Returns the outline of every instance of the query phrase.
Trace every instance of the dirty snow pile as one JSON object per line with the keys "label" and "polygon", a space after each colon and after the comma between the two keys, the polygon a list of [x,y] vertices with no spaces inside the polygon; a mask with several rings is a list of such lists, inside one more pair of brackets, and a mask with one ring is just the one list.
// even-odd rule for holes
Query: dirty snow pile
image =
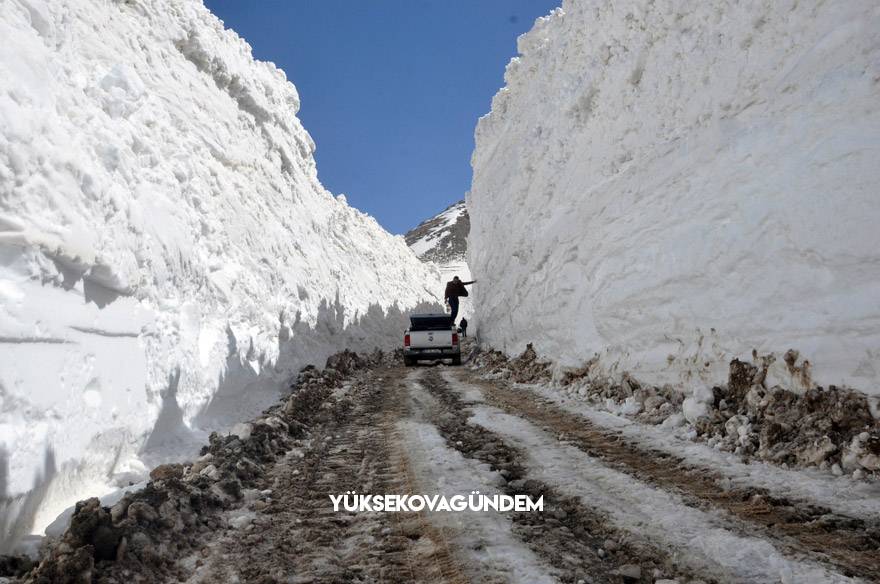
{"label": "dirty snow pile", "polygon": [[98,494],[143,478],[149,464],[190,454],[208,429],[223,428],[262,409],[305,362],[318,362],[343,347],[365,350],[395,345],[405,324],[404,310],[439,299],[437,270],[418,261],[401,238],[389,235],[372,219],[326,191],[319,183],[313,157],[314,143],[295,116],[300,102],[295,88],[274,65],[255,61],[248,45],[197,1],[143,0],[138,2],[9,0],[0,14],[0,272],[0,482],[6,491],[0,514],[1,541],[42,526],[84,494]]}
{"label": "dirty snow pile", "polygon": [[[877,414],[878,397],[835,386],[793,391],[777,386],[767,386],[765,382],[772,360],[764,359],[759,367],[736,359],[730,363],[727,383],[697,389],[695,395],[707,395],[706,401],[697,401],[694,396],[686,397],[669,384],[658,386],[643,384],[626,373],[618,379],[593,375],[593,361],[579,368],[555,368],[553,363],[539,357],[531,343],[521,354],[511,359],[499,351],[477,347],[471,354],[469,364],[490,379],[505,379],[515,384],[522,384],[556,400],[574,400],[589,413],[609,412],[617,418],[624,417],[639,422],[637,433],[650,434],[649,425],[689,441],[703,442],[714,450],[733,453],[744,459],[755,458],[787,468],[815,467],[836,476],[848,474],[857,479],[880,480],[880,418]],[[788,354],[786,358],[792,362],[795,356]]]}
{"label": "dirty snow pile", "polygon": [[[126,494],[109,503],[92,498],[77,504],[70,521],[70,528],[46,547],[38,565],[19,568],[20,573],[36,568],[24,577],[23,582],[126,582],[136,573],[136,581],[163,582],[182,580],[181,573],[195,572],[191,581],[213,581],[202,577],[209,561],[203,554],[211,548],[206,542],[225,528],[245,531],[261,510],[278,497],[272,490],[291,486],[271,481],[267,469],[312,440],[311,432],[323,424],[317,411],[327,412],[334,404],[333,396],[362,368],[388,361],[387,354],[366,358],[347,350],[328,357],[323,373],[307,367],[298,377],[297,384],[301,389],[248,422],[238,424],[229,435],[212,434],[194,462],[160,464],[149,473],[150,480],[143,490]],[[238,531],[239,543],[246,534]]]}
{"label": "dirty snow pile", "polygon": [[[437,215],[425,221],[405,234],[405,239],[410,247],[423,261],[435,263],[440,271],[443,282],[449,282],[455,275],[464,281],[471,281],[471,272],[467,262],[467,239],[470,227],[469,217],[465,201],[460,201],[452,205]],[[460,303],[459,316],[469,320],[469,326],[474,323],[474,309],[476,284],[468,287],[470,296]]]}
{"label": "dirty snow pile", "polygon": [[[880,6],[873,0],[709,2],[672,1],[605,3],[569,0],[519,39],[519,56],[508,64],[504,86],[477,127],[473,185],[468,201],[472,224],[468,260],[476,279],[491,283],[492,293],[478,296],[481,337],[495,348],[517,355],[531,341],[538,352],[568,366],[578,366],[597,355],[593,370],[618,379],[625,371],[644,383],[689,391],[727,382],[730,361],[770,362],[763,386],[793,389],[835,384],[880,394],[880,196],[880,165]],[[704,391],[688,403],[698,418],[713,398]]]}

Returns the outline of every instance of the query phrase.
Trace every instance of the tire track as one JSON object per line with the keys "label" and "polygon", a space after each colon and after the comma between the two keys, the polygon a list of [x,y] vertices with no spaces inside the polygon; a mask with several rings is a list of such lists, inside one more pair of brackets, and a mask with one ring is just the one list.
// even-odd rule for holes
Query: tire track
{"label": "tire track", "polygon": [[277,582],[318,583],[393,583],[456,584],[468,581],[462,575],[444,538],[416,513],[386,513],[334,511],[329,495],[355,491],[359,493],[409,493],[412,480],[393,425],[401,414],[401,400],[394,390],[395,385],[379,381],[389,374],[389,370],[376,370],[358,380],[347,395],[328,399],[320,407],[307,444],[301,451],[293,451],[267,475],[273,494],[272,503],[257,513],[254,529],[244,535],[234,534],[225,538],[210,577],[202,581],[225,581],[233,572],[245,583],[273,584]]}
{"label": "tire track", "polygon": [[[509,445],[499,436],[480,426],[468,423],[467,407],[436,370],[421,370],[420,384],[443,405],[442,412],[430,412],[429,421],[437,427],[449,446],[466,456],[487,463],[505,477],[506,483],[501,489],[506,495],[544,496],[544,513],[512,513],[510,517],[514,526],[514,533],[535,552],[558,570],[562,582],[593,582],[600,583],[639,582],[652,583],[656,578],[678,576],[689,580],[696,575],[673,556],[655,547],[613,528],[607,517],[584,506],[575,497],[565,496],[546,483],[529,477],[527,470],[518,462],[525,458],[522,452]],[[713,578],[702,575],[702,582],[717,582]]]}
{"label": "tire track", "polygon": [[805,555],[834,566],[847,576],[880,581],[880,526],[862,520],[841,515],[816,505],[774,496],[765,489],[741,487],[723,489],[717,484],[723,477],[710,469],[693,467],[684,460],[667,453],[646,449],[624,440],[614,433],[597,427],[582,417],[564,410],[538,395],[521,389],[502,388],[496,383],[468,376],[467,382],[480,388],[487,403],[509,414],[526,419],[539,427],[543,427],[593,458],[601,459],[605,465],[630,475],[639,480],[679,494],[700,509],[722,509],[731,515],[754,526],[761,533],[795,555]]}

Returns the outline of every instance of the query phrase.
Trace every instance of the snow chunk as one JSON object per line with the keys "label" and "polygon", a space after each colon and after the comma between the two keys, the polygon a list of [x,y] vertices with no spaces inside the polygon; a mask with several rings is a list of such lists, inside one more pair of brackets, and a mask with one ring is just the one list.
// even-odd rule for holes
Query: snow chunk
{"label": "snow chunk", "polygon": [[708,414],[710,406],[714,397],[711,388],[701,387],[696,387],[692,395],[686,398],[682,404],[682,413],[689,422],[694,423],[700,418]]}

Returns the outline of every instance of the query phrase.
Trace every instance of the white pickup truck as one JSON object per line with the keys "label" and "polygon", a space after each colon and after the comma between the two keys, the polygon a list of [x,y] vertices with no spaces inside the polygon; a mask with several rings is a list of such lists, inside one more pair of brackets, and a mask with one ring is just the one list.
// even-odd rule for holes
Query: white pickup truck
{"label": "white pickup truck", "polygon": [[412,314],[410,318],[410,326],[404,333],[404,362],[406,366],[413,366],[420,360],[434,360],[451,359],[453,365],[461,365],[461,352],[458,332],[450,316],[446,314]]}

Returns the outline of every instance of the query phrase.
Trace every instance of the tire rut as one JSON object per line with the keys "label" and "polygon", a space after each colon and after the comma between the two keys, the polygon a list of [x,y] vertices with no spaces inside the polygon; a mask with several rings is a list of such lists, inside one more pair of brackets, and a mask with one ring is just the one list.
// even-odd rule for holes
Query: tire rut
{"label": "tire rut", "polygon": [[521,417],[564,437],[566,441],[592,457],[602,459],[605,464],[640,480],[677,493],[693,503],[699,509],[719,508],[756,527],[790,552],[807,555],[833,566],[847,576],[880,581],[880,525],[838,514],[819,506],[775,496],[765,489],[744,487],[720,488],[718,482],[724,478],[709,469],[690,466],[685,460],[664,452],[647,449],[625,440],[613,432],[598,428],[588,420],[560,408],[545,398],[523,389],[500,388],[496,383],[469,376],[468,383],[480,387],[487,403],[509,414]]}
{"label": "tire rut", "polygon": [[[524,458],[522,453],[507,444],[497,435],[482,427],[468,423],[467,407],[436,370],[425,370],[419,381],[443,406],[443,412],[435,413],[429,421],[437,427],[449,446],[465,456],[488,464],[507,480],[501,490],[507,495],[527,495],[544,498],[544,513],[512,513],[513,532],[536,553],[556,569],[562,582],[587,583],[653,582],[658,577],[690,579],[696,577],[687,566],[681,564],[671,555],[612,527],[607,517],[584,506],[574,497],[563,496],[546,483],[529,478],[528,473],[518,461]],[[631,574],[636,565],[638,576],[623,578],[621,568]],[[702,576],[702,582],[717,582],[710,577]]]}
{"label": "tire rut", "polygon": [[273,500],[254,520],[255,529],[241,538],[227,538],[222,545],[224,559],[214,572],[221,581],[232,564],[242,582],[262,584],[287,583],[458,583],[467,581],[461,574],[442,534],[430,528],[425,518],[416,513],[335,512],[328,495],[356,491],[360,493],[411,493],[411,480],[405,457],[394,430],[394,420],[403,415],[394,384],[383,382],[393,374],[390,370],[377,370],[356,382],[347,396],[329,400],[322,405],[322,422],[312,427],[308,441],[300,452],[294,452],[272,469],[267,478],[273,491]]}

